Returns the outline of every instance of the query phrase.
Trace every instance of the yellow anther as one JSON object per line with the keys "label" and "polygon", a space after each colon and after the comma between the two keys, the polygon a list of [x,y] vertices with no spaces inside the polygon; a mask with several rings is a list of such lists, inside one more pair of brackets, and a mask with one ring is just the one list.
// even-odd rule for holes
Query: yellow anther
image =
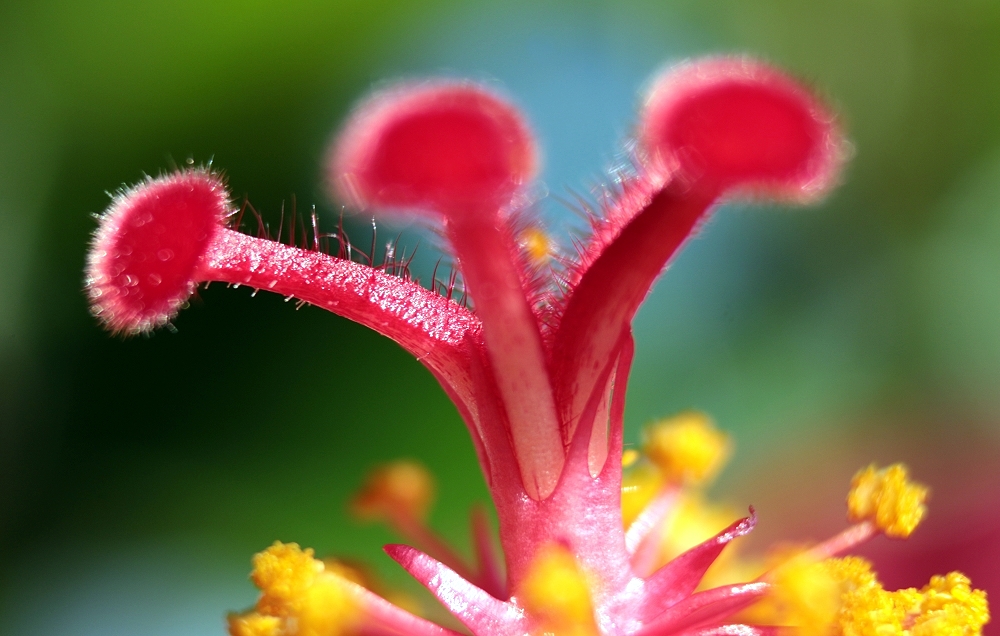
{"label": "yellow anther", "polygon": [[324,570],[323,563],[313,558],[313,549],[302,550],[296,543],[285,544],[276,541],[271,547],[253,557],[254,568],[251,577],[254,583],[263,592],[256,607],[264,613],[282,615],[298,611],[305,600],[307,591],[314,583],[319,573]]}
{"label": "yellow anther", "polygon": [[251,577],[262,593],[253,611],[229,617],[230,636],[340,636],[355,633],[361,617],[361,609],[350,587],[355,585],[338,574],[327,570],[323,562],[314,558],[312,549],[303,550],[296,544],[283,544],[278,542],[254,557],[254,569]]}
{"label": "yellow anther", "polygon": [[871,521],[887,536],[895,538],[904,538],[909,536],[921,521],[926,512],[925,502],[928,494],[928,487],[909,481],[906,467],[901,464],[895,464],[880,470],[874,464],[860,471],[852,479],[851,488],[847,498],[848,516],[851,521],[856,522],[867,520]]}
{"label": "yellow anther", "polygon": [[408,460],[398,460],[377,468],[369,474],[361,489],[352,501],[352,511],[361,519],[377,519],[405,517],[413,519],[423,519],[433,499],[435,490],[432,476],[421,464]]}
{"label": "yellow anther", "polygon": [[622,459],[622,467],[627,468],[631,467],[637,463],[641,458],[641,453],[638,451],[632,448],[623,450]]}
{"label": "yellow anther", "polygon": [[837,619],[840,608],[841,587],[839,582],[823,563],[810,559],[803,554],[789,560],[774,570],[769,577],[774,586],[772,596],[769,600],[772,605],[773,616],[782,624],[797,627],[795,633],[804,636],[825,636],[830,634],[831,629]]}
{"label": "yellow anther", "polygon": [[716,429],[708,416],[700,412],[688,411],[658,422],[646,428],[643,452],[663,473],[668,480],[689,485],[700,485],[714,478],[728,459],[731,452],[731,441],[728,435]]}
{"label": "yellow anther", "polygon": [[985,592],[971,588],[968,578],[958,572],[932,577],[930,583],[922,589],[909,588],[896,591],[886,591],[875,577],[868,562],[855,556],[843,559],[830,559],[823,562],[834,577],[841,582],[841,607],[838,619],[839,633],[848,636],[871,634],[882,636],[974,636],[980,634],[982,627],[990,619]]}
{"label": "yellow anther", "polygon": [[934,576],[926,587],[922,588],[923,600],[921,606],[921,614],[915,621],[912,630],[912,636],[963,636],[967,634],[979,634],[982,628],[990,619],[986,593],[981,590],[972,589],[970,579],[958,572],[952,572],[945,576]]}
{"label": "yellow anther", "polygon": [[848,591],[865,590],[881,586],[869,562],[864,558],[853,556],[826,559],[821,562],[827,570],[841,585],[843,589]]}
{"label": "yellow anther", "polygon": [[946,576],[936,576],[921,590],[911,588],[894,591],[884,590],[867,560],[857,557],[836,558],[820,561],[807,560],[807,553],[800,553],[770,572],[767,579],[774,584],[772,593],[743,617],[759,624],[784,625],[798,627],[793,633],[811,636],[977,636],[989,618],[985,593],[971,588],[969,581],[964,575],[954,572]]}
{"label": "yellow anther", "polygon": [[262,615],[254,612],[243,615],[232,614],[227,618],[230,636],[282,636],[283,622],[281,618],[273,616]]}
{"label": "yellow anther", "polygon": [[522,231],[519,236],[519,243],[533,265],[540,266],[547,263],[552,253],[553,244],[549,236],[540,228],[536,226],[531,226]]}
{"label": "yellow anther", "polygon": [[658,469],[646,461],[635,465],[623,474],[622,483],[622,508],[624,524],[626,528],[635,520],[642,511],[653,499],[661,489],[663,485],[663,477]]}
{"label": "yellow anther", "polygon": [[537,621],[540,633],[552,633],[561,636],[596,636],[597,632],[594,620],[589,580],[570,551],[560,545],[550,545],[540,551],[533,561],[526,577],[519,588],[519,597],[529,615]]}
{"label": "yellow anther", "polygon": [[904,623],[919,610],[919,593],[912,589],[889,592],[884,589],[877,579],[868,561],[858,557],[834,558],[822,562],[829,573],[839,584],[840,592],[836,634],[855,635],[873,634],[879,636],[904,636]]}

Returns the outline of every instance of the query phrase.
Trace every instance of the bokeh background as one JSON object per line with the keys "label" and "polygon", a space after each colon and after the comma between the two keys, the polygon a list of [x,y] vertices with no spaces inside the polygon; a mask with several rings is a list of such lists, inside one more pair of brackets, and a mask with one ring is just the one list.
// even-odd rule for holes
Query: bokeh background
{"label": "bokeh background", "polygon": [[[314,546],[320,553],[361,557],[398,585],[406,578],[379,552],[391,533],[352,522],[344,506],[367,468],[401,455],[425,462],[438,477],[440,499],[431,522],[446,536],[465,546],[466,510],[486,497],[462,423],[429,374],[392,343],[332,315],[244,289],[208,288],[176,321],[177,332],[127,339],[108,336],[89,315],[80,284],[87,242],[111,190],[191,160],[225,170],[233,190],[275,223],[282,205],[316,206],[327,225],[338,213],[323,191],[319,165],[326,142],[357,98],[387,79],[434,74],[469,76],[498,84],[526,109],[545,148],[541,209],[554,229],[580,225],[560,200],[591,191],[617,161],[645,80],[664,64],[707,53],[750,53],[778,63],[817,87],[837,109],[856,151],[840,188],[823,204],[807,210],[727,206],[680,257],[645,305],[635,325],[639,346],[626,414],[630,442],[650,419],[693,406],[707,411],[735,436],[739,451],[715,493],[741,506],[755,503],[762,518],[756,540],[820,538],[843,525],[843,497],[852,471],[870,461],[905,460],[935,491],[928,523],[906,544],[877,540],[870,549],[890,586],[923,585],[931,572],[961,568],[1000,599],[1000,4],[989,0],[762,0],[418,2],[187,0],[135,3],[118,0],[5,0],[0,6],[0,550],[0,631],[15,636],[221,635],[225,611],[250,606],[256,594],[247,579],[250,555],[278,539]],[[419,240],[418,270],[425,273],[438,257],[431,238],[414,228],[379,228],[411,247]],[[371,237],[365,221],[347,221],[353,238],[364,246]]]}

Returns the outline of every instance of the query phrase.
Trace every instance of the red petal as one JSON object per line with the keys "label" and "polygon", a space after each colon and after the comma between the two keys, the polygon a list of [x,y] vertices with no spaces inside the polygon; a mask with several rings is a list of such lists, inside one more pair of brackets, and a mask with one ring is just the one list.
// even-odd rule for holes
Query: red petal
{"label": "red petal", "polygon": [[725,625],[698,629],[682,632],[677,636],[777,636],[781,634],[791,634],[796,633],[794,629],[764,626],[765,627],[740,624]]}
{"label": "red petal", "polygon": [[507,602],[501,601],[457,575],[454,571],[424,554],[407,545],[386,545],[384,550],[426,588],[457,618],[474,634],[488,634],[500,636],[519,636],[529,632],[522,611]]}
{"label": "red petal", "polygon": [[642,629],[638,632],[637,636],[666,636],[721,622],[756,601],[769,590],[769,583],[756,582],[715,588],[689,596],[684,600],[674,605],[653,619]]}
{"label": "red petal", "polygon": [[364,614],[361,620],[360,633],[372,636],[460,636],[457,632],[440,626],[425,619],[414,615],[361,586],[345,580],[343,584],[356,599],[361,606]]}
{"label": "red petal", "polygon": [[756,523],[756,516],[751,508],[751,516],[740,520],[710,539],[680,555],[665,565],[646,580],[646,592],[648,599],[643,609],[643,616],[648,619],[658,615],[690,595],[697,587],[705,573],[726,546],[733,540],[751,532]]}

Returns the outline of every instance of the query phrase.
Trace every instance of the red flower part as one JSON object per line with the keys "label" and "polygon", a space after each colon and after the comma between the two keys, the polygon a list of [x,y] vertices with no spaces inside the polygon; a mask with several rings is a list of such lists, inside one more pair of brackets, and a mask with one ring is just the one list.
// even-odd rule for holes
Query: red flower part
{"label": "red flower part", "polygon": [[735,189],[798,202],[813,200],[826,192],[835,180],[843,154],[832,114],[797,82],[773,68],[748,58],[717,58],[688,63],[664,73],[653,84],[646,101],[639,131],[639,139],[645,152],[669,169],[679,170],[685,178],[706,188],[724,191]]}
{"label": "red flower part", "polygon": [[525,273],[520,266],[513,225],[503,212],[520,186],[534,175],[535,154],[530,133],[515,109],[481,87],[465,83],[408,84],[382,93],[360,107],[346,126],[331,155],[331,181],[338,185],[342,196],[358,205],[431,212],[440,216],[460,264],[467,290],[476,303],[476,313],[482,321],[488,353],[524,486],[532,498],[544,498],[552,492],[562,468],[563,452],[539,328],[522,284]]}
{"label": "red flower part", "polygon": [[192,294],[198,281],[197,270],[203,254],[230,212],[228,192],[220,178],[203,171],[187,171],[156,180],[151,179],[118,195],[102,220],[89,254],[86,284],[94,312],[112,331],[130,333],[145,331],[165,324]]}
{"label": "red flower part", "polygon": [[568,279],[570,286],[562,301],[562,317],[554,337],[551,355],[557,403],[564,427],[571,436],[592,393],[602,389],[597,380],[606,361],[614,355],[615,344],[663,268],[723,194],[738,192],[773,194],[785,199],[812,199],[833,181],[840,158],[840,141],[830,115],[812,96],[780,72],[744,58],[720,58],[689,63],[665,73],[654,83],[638,128],[642,154],[639,178],[623,183],[621,193],[611,202],[605,218],[597,221],[593,239],[583,250]]}
{"label": "red flower part", "polygon": [[503,600],[498,599],[464,579],[447,566],[410,546],[402,545],[386,545],[385,550],[389,556],[395,560],[412,576],[421,583],[474,634],[489,634],[493,636],[518,636],[530,632],[530,623],[521,609]]}
{"label": "red flower part", "polygon": [[736,522],[718,534],[712,539],[708,540],[675,558],[646,579],[648,591],[651,601],[643,608],[646,619],[654,619],[664,611],[693,593],[700,583],[707,570],[715,561],[727,545],[735,539],[750,533],[756,524],[756,516],[751,508],[751,516]]}
{"label": "red flower part", "polygon": [[470,215],[495,216],[520,187],[535,176],[536,152],[531,134],[517,111],[497,96],[470,82],[405,83],[376,94],[358,106],[332,148],[328,165],[330,182],[339,195],[361,208],[375,207],[440,214],[449,218]]}
{"label": "red flower part", "polygon": [[755,602],[768,592],[769,584],[761,582],[753,582],[710,589],[689,596],[663,612],[637,632],[637,636],[663,636],[689,633],[690,631],[715,625]]}
{"label": "red flower part", "polygon": [[[721,196],[733,192],[771,193],[785,199],[808,199],[833,179],[839,145],[829,116],[808,94],[779,72],[743,59],[716,59],[686,65],[656,81],[640,122],[637,173],[606,199],[605,215],[593,217],[594,234],[582,245],[578,259],[548,281],[548,308],[537,307],[531,281],[549,272],[533,268],[518,242],[523,230],[516,208],[535,167],[533,140],[516,108],[479,86],[453,82],[405,85],[380,94],[357,109],[330,153],[328,180],[354,206],[430,215],[442,224],[474,304],[474,311],[379,268],[237,232],[224,226],[231,209],[220,177],[206,171],[186,171],[146,182],[118,197],[103,218],[90,259],[88,287],[96,312],[113,331],[138,332],[168,321],[200,282],[221,281],[273,291],[329,310],[391,337],[429,368],[455,402],[473,438],[498,515],[507,579],[501,579],[481,520],[475,532],[479,567],[468,566],[445,550],[432,551],[446,563],[401,545],[386,550],[428,588],[476,635],[551,631],[551,622],[587,613],[580,634],[767,634],[756,627],[719,625],[767,590],[769,584],[758,582],[692,593],[709,565],[729,542],[752,528],[753,518],[742,521],[648,576],[640,554],[643,536],[658,531],[667,516],[657,500],[627,542],[621,509],[623,401],[634,348],[629,322],[660,271]],[[538,607],[535,590],[554,575],[566,577],[584,591],[563,616]],[[435,545],[435,539],[415,528],[424,545]],[[559,555],[571,554],[572,568]]]}
{"label": "red flower part", "polygon": [[[201,282],[218,281],[264,289],[300,299],[362,324],[396,341],[425,365],[440,382],[468,422],[475,421],[473,391],[469,374],[469,343],[481,339],[479,319],[454,301],[378,269],[321,253],[247,235],[224,227],[231,211],[222,178],[205,170],[190,170],[147,181],[119,195],[102,218],[88,260],[86,284],[94,312],[112,331],[134,334],[168,323]],[[470,431],[482,457],[478,432]]]}

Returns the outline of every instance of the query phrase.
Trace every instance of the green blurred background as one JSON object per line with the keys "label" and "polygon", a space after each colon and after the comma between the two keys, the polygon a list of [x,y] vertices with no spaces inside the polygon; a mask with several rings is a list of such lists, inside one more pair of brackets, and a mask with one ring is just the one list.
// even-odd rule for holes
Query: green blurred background
{"label": "green blurred background", "polygon": [[[90,318],[81,288],[84,251],[108,192],[191,159],[225,169],[236,197],[246,196],[272,222],[294,195],[301,210],[316,203],[326,225],[337,213],[322,190],[319,165],[326,142],[355,100],[386,79],[444,73],[494,81],[526,108],[544,147],[545,216],[555,228],[580,224],[558,199],[590,190],[618,160],[643,83],[662,64],[712,52],[747,52],[778,63],[817,87],[836,107],[856,150],[840,189],[825,203],[808,210],[727,207],[688,248],[650,298],[636,322],[638,349],[627,413],[629,441],[652,418],[694,406],[707,411],[736,436],[739,452],[716,491],[737,505],[756,504],[762,517],[757,540],[817,538],[843,525],[843,495],[853,470],[870,461],[906,460],[935,490],[929,523],[908,545],[879,543],[872,548],[890,584],[922,585],[931,571],[960,566],[1000,596],[1000,312],[1000,4],[990,0],[784,0],[406,2],[165,0],[160,2],[7,0],[0,5],[0,546],[0,632],[15,635],[221,635],[225,611],[251,605],[255,592],[246,578],[251,554],[279,538],[369,560],[393,583],[405,579],[379,551],[391,533],[351,522],[344,505],[366,469],[380,461],[408,455],[429,464],[439,480],[439,502],[431,521],[443,534],[465,546],[466,510],[486,496],[465,431],[450,403],[422,367],[386,339],[312,307],[297,311],[280,298],[211,286],[175,321],[178,332],[128,339],[110,337]],[[438,257],[425,234],[403,227],[404,243],[422,243],[418,266],[424,274]],[[357,243],[370,240],[364,222],[349,226]]]}

